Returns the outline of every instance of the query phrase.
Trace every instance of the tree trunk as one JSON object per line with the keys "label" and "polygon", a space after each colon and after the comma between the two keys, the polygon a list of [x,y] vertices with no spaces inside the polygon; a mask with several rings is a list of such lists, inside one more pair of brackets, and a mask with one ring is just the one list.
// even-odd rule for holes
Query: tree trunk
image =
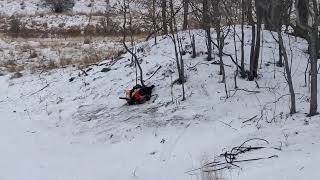
{"label": "tree trunk", "polygon": [[165,0],[161,0],[161,6],[162,12],[161,10],[162,15],[162,19],[163,33],[164,35],[168,34],[168,30],[167,19],[167,1]]}
{"label": "tree trunk", "polygon": [[179,78],[178,81],[180,82],[182,80],[181,73],[181,69],[179,60],[178,47],[177,48],[178,44],[176,38],[175,32],[175,28],[173,23],[175,19],[175,16],[173,4],[173,0],[170,0],[170,19],[171,23],[169,24],[171,37],[174,45],[176,61]]}
{"label": "tree trunk", "polygon": [[310,15],[309,10],[309,0],[297,0],[295,1],[296,15],[296,26],[294,29],[296,35],[303,38],[307,39],[308,37],[308,30],[304,28],[309,25],[308,24]]}
{"label": "tree trunk", "polygon": [[156,1],[155,3],[156,0],[152,0],[152,14],[153,28],[154,33],[155,31],[154,38],[154,43],[157,44],[157,27],[156,12],[156,3],[155,5]]}
{"label": "tree trunk", "polygon": [[309,4],[309,0],[296,0],[295,4],[297,16],[297,20],[298,24],[304,25],[308,25],[309,17],[309,8],[308,10]]}
{"label": "tree trunk", "polygon": [[280,43],[279,45],[279,61],[277,63],[278,68],[279,67],[283,67],[283,57],[282,48],[280,47]]}
{"label": "tree trunk", "polygon": [[188,23],[189,6],[189,0],[183,0],[184,13],[183,26],[183,30],[187,30],[189,24]]}
{"label": "tree trunk", "polygon": [[257,0],[259,1],[260,11],[259,13],[261,13],[265,25],[265,29],[277,32],[279,27],[281,26],[280,20],[279,20],[281,8],[287,8],[282,5],[284,4],[279,2],[284,0]]}
{"label": "tree trunk", "polygon": [[310,107],[310,111],[309,116],[313,116],[317,114],[317,106],[318,108],[317,99],[317,62],[319,50],[318,43],[320,39],[319,38],[319,32],[318,28],[319,24],[319,8],[317,2],[317,0],[312,0],[314,15],[314,22],[312,27],[310,40],[309,47],[310,51],[311,69],[310,73],[311,77],[311,92]]}
{"label": "tree trunk", "polygon": [[257,76],[258,67],[260,54],[261,40],[261,33],[262,19],[261,15],[256,15],[258,16],[257,19],[257,33],[256,38],[255,51],[254,60],[254,64],[253,68],[254,66],[253,73],[254,77],[258,77]]}
{"label": "tree trunk", "polygon": [[196,50],[195,37],[193,33],[192,38],[192,58],[196,58],[197,54],[196,56]]}
{"label": "tree trunk", "polygon": [[207,59],[208,61],[212,60],[212,40],[210,28],[211,28],[211,24],[210,20],[209,11],[210,1],[208,0],[203,0],[203,12],[202,10],[203,16],[203,27],[206,33],[207,45],[207,50],[208,54]]}
{"label": "tree trunk", "polygon": [[245,13],[245,5],[244,0],[242,0],[241,3],[242,8],[241,21],[241,76],[242,78],[246,77],[244,57],[245,57],[244,44],[245,39],[244,38],[244,29]]}
{"label": "tree trunk", "polygon": [[255,65],[255,50],[256,34],[256,30],[255,23],[253,19],[253,8],[252,3],[250,0],[248,3],[249,8],[248,11],[248,16],[249,22],[252,28],[252,36],[251,43],[250,60],[250,73],[248,79],[251,81],[253,81],[255,77],[254,69]]}

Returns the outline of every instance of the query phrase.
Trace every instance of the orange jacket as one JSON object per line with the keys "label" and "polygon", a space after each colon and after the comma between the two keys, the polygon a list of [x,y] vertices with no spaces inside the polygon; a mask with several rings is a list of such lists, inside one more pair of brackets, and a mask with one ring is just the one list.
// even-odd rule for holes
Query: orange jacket
{"label": "orange jacket", "polygon": [[139,93],[139,89],[135,89],[132,93],[131,95],[131,90],[127,90],[126,92],[126,96],[129,100],[133,100],[132,99],[136,102],[141,102],[141,98],[142,99]]}

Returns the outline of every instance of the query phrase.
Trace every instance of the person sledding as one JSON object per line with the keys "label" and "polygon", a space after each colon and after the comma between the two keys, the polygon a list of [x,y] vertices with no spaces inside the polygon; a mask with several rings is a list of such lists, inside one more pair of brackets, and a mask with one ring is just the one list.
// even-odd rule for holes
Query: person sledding
{"label": "person sledding", "polygon": [[152,91],[155,86],[154,85],[148,86],[142,86],[138,84],[139,85],[134,86],[131,90],[127,90],[126,92],[126,96],[125,98],[121,97],[120,99],[125,99],[129,105],[141,104],[145,103],[145,102],[150,100],[152,95]]}
{"label": "person sledding", "polygon": [[136,66],[135,67],[139,69],[140,73],[140,81],[141,85],[137,84],[138,79],[137,76],[137,70],[136,73],[136,86],[134,86],[131,90],[127,90],[126,93],[126,97],[120,97],[120,99],[122,99],[126,100],[129,105],[142,104],[150,100],[152,95],[152,91],[155,86],[154,85],[148,86],[144,85],[145,81],[150,79],[160,70],[162,66],[159,66],[158,68],[148,79],[144,80],[143,77],[143,72],[140,64],[136,55],[127,47],[125,43],[124,42],[125,49],[133,56],[135,61],[134,61]]}

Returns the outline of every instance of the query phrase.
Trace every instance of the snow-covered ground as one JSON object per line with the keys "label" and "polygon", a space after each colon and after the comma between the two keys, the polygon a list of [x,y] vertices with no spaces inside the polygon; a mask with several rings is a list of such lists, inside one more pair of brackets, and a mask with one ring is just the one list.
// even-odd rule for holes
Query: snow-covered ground
{"label": "snow-covered ground", "polygon": [[[170,38],[161,38],[156,46],[152,41],[137,44],[145,50],[137,55],[142,58],[145,78],[149,77],[159,66],[163,67],[147,83],[156,85],[153,100],[143,105],[129,106],[117,98],[124,95],[124,90],[135,85],[135,69],[131,66],[128,54],[115,63],[108,60],[88,71],[88,76],[79,76],[79,71],[74,68],[58,69],[46,73],[34,74],[23,72],[24,76],[18,79],[10,79],[12,74],[0,76],[0,160],[0,180],[14,180],[23,179],[38,180],[42,179],[81,180],[93,179],[98,180],[112,179],[123,180],[133,179],[148,180],[196,180],[201,178],[199,172],[185,173],[199,167],[205,161],[213,161],[215,157],[251,138],[262,138],[270,142],[253,141],[249,144],[281,148],[281,151],[270,148],[244,153],[239,159],[262,158],[277,155],[277,158],[250,162],[238,163],[239,168],[235,167],[222,173],[225,179],[254,180],[258,179],[271,180],[281,180],[285,179],[296,180],[306,179],[315,180],[320,178],[320,173],[317,172],[317,164],[320,160],[320,137],[318,132],[320,127],[319,117],[307,118],[309,91],[304,82],[304,73],[307,63],[308,55],[303,52],[308,48],[304,40],[285,36],[285,40],[292,63],[293,80],[297,97],[297,108],[299,112],[293,116],[289,115],[289,102],[288,89],[283,74],[283,68],[274,67],[273,63],[277,56],[277,46],[269,32],[264,31],[264,45],[261,55],[263,63],[259,70],[258,89],[255,82],[249,82],[243,79],[238,79],[238,87],[243,90],[234,91],[233,77],[236,68],[226,55],[224,59],[226,65],[227,83],[230,97],[226,99],[221,78],[218,74],[219,66],[205,60],[205,49],[204,32],[194,30],[199,57],[192,59],[189,54],[185,55],[186,73],[186,101],[181,101],[181,85],[170,85],[177,77],[175,66],[173,45]],[[231,39],[227,39],[225,52],[232,53],[234,47]],[[189,46],[188,33],[179,34],[184,37],[183,44]],[[250,50],[249,45],[245,47],[247,64]],[[100,70],[108,66],[112,70],[105,73]],[[250,28],[245,34],[249,41]],[[69,83],[70,78],[75,79]]]}
{"label": "snow-covered ground", "polygon": [[[2,0],[0,3],[0,13],[2,16],[23,15],[34,15],[38,14],[49,13],[50,9],[47,7],[43,6],[43,1],[41,0]],[[75,1],[75,5],[71,10],[71,12],[78,13],[104,13],[105,11],[116,3],[116,0],[111,0],[109,5],[107,4],[105,0],[93,0],[89,1],[85,0],[77,0]]]}

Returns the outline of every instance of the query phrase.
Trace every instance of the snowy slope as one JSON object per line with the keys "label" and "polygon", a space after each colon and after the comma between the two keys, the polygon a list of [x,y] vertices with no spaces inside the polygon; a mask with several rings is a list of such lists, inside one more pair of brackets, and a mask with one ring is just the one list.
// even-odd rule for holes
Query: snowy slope
{"label": "snowy slope", "polygon": [[[3,0],[1,1],[0,2],[0,15],[6,16],[19,15],[34,15],[44,13],[49,13],[50,9],[46,7],[43,6],[43,2],[40,0]],[[75,5],[72,10],[73,13],[101,13],[105,12],[105,11],[116,3],[114,0],[111,0],[109,5],[106,4],[105,0],[95,0],[91,1],[83,0],[77,0],[76,2],[75,0]]]}
{"label": "snowy slope", "polygon": [[[218,155],[250,138],[263,138],[269,141],[268,147],[281,147],[282,151],[266,149],[245,154],[240,158],[253,158],[277,155],[278,158],[238,164],[241,168],[224,171],[225,179],[254,180],[258,179],[281,180],[319,179],[320,175],[316,170],[320,157],[319,117],[307,118],[309,91],[304,85],[304,73],[308,56],[302,52],[308,48],[305,41],[286,36],[285,40],[288,48],[290,43],[292,50],[292,68],[294,84],[297,95],[297,107],[300,112],[293,116],[288,115],[288,89],[283,74],[283,68],[273,67],[273,55],[277,57],[277,47],[269,32],[264,32],[263,64],[258,82],[261,88],[257,88],[255,83],[238,78],[238,87],[244,90],[234,91],[233,74],[236,68],[228,57],[224,57],[225,64],[230,65],[226,67],[228,88],[232,96],[226,100],[224,92],[224,85],[220,83],[221,78],[218,74],[219,67],[205,60],[205,49],[204,32],[194,31],[196,35],[199,57],[193,60],[188,53],[185,57],[187,81],[186,86],[187,101],[181,101],[181,88],[178,84],[172,87],[173,96],[171,96],[171,84],[177,77],[175,66],[173,46],[170,38],[160,38],[158,45],[153,45],[153,40],[138,45],[145,50],[137,55],[143,59],[142,64],[146,79],[161,65],[159,72],[146,83],[156,85],[154,102],[136,106],[128,106],[117,97],[123,96],[123,91],[135,85],[135,68],[131,67],[128,54],[115,63],[105,60],[106,65],[92,67],[87,76],[78,77],[79,71],[72,68],[62,69],[36,75],[25,72],[23,78],[10,80],[10,75],[0,76],[0,142],[0,170],[0,179],[8,180],[25,179],[36,180],[45,179],[80,180],[93,179],[98,180],[111,179],[172,180],[199,179],[198,170],[191,176],[187,171],[199,167],[203,160],[211,160]],[[234,47],[231,39],[228,39],[225,52],[232,53]],[[186,37],[183,44],[190,45],[187,33],[181,32],[181,36]],[[111,71],[104,73],[100,72],[103,67],[110,67]],[[250,47],[246,46],[246,57],[248,57]],[[242,122],[256,116],[253,120],[246,123]],[[247,41],[251,30],[247,29]],[[262,143],[254,141],[252,146]],[[74,81],[68,82],[71,77],[75,77]],[[260,91],[255,93],[246,91]]]}

